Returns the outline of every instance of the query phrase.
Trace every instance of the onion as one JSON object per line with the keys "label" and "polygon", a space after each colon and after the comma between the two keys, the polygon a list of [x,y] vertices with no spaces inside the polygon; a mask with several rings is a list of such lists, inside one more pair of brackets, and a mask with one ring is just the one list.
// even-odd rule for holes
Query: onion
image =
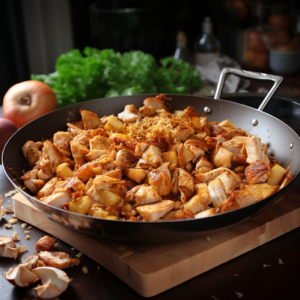
{"label": "onion", "polygon": [[43,115],[56,109],[57,105],[56,101],[56,97],[54,93],[50,87],[46,84],[42,82],[34,80],[29,80],[16,84],[9,89],[5,95],[3,101],[3,113],[4,117],[11,120],[19,128],[23,126],[29,122]]}
{"label": "onion", "polygon": [[0,118],[0,161],[1,163],[2,152],[5,145],[9,138],[17,131],[17,127],[16,126],[13,122],[9,120],[4,118]]}

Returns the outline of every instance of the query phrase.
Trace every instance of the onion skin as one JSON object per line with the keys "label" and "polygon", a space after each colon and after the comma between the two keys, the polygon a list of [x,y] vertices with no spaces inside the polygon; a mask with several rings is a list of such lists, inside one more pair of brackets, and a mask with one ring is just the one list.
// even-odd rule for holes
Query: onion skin
{"label": "onion skin", "polygon": [[16,126],[13,122],[9,120],[4,118],[0,118],[0,164],[1,162],[2,152],[5,145],[9,138],[17,131],[17,127]]}
{"label": "onion skin", "polygon": [[20,128],[29,122],[43,115],[56,109],[57,107],[56,97],[52,89],[46,84],[42,82],[35,80],[29,80],[16,84],[9,89],[5,95],[3,101],[3,116],[8,119],[14,122],[17,127]]}

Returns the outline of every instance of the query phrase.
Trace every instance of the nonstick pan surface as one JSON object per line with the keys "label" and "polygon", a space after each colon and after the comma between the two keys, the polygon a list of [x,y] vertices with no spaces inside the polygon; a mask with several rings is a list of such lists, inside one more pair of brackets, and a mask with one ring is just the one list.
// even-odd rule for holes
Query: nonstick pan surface
{"label": "nonstick pan surface", "polygon": [[[104,238],[126,241],[153,242],[168,242],[194,238],[202,235],[206,236],[215,232],[237,224],[248,219],[264,209],[278,198],[284,192],[285,188],[271,196],[259,202],[243,208],[201,219],[197,219],[157,222],[134,222],[100,219],[74,213],[53,207],[37,200],[26,190],[20,189],[15,181],[15,177],[9,170],[13,170],[19,177],[29,168],[20,148],[29,140],[36,141],[44,140],[52,137],[57,130],[67,130],[66,123],[82,120],[77,110],[82,109],[97,112],[99,116],[121,113],[127,104],[133,104],[137,107],[142,106],[142,102],[145,98],[156,95],[152,94],[141,94],[143,95],[126,96],[98,99],[84,102],[63,108],[47,114],[29,123],[16,132],[7,143],[3,153],[3,164],[6,174],[18,191],[22,193],[29,201],[55,221],[67,227],[89,234]],[[172,98],[171,110],[182,110],[189,105],[194,107],[201,115],[205,115],[204,108],[209,106],[211,113],[206,115],[210,121],[229,119],[237,126],[254,135],[258,135],[264,143],[268,145],[269,155],[274,155],[285,167],[289,166],[295,180],[300,168],[300,141],[298,136],[291,128],[281,121],[266,113],[247,106],[224,100],[216,100],[204,97],[180,95],[167,95]],[[257,126],[252,125],[253,117],[259,121]],[[300,109],[299,105],[295,103],[293,109]],[[269,105],[273,105],[271,100]]]}

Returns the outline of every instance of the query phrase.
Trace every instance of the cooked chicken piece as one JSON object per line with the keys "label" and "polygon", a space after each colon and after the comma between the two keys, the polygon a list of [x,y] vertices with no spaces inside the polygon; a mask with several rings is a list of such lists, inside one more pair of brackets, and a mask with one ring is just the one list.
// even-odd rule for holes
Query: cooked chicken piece
{"label": "cooked chicken piece", "polygon": [[237,136],[223,143],[222,146],[232,153],[237,156],[242,156],[246,153],[245,148],[245,143],[247,142],[248,138],[249,137],[241,136]]}
{"label": "cooked chicken piece", "polygon": [[216,214],[217,213],[216,208],[207,208],[207,209],[201,212],[200,212],[193,217],[196,219],[205,218]]}
{"label": "cooked chicken piece", "polygon": [[180,191],[181,196],[181,200],[184,204],[187,200],[187,199],[191,197],[194,191],[194,179],[192,175],[188,172],[185,170],[180,168],[176,168],[173,173],[172,176],[172,194],[175,196],[179,194]]}
{"label": "cooked chicken piece", "polygon": [[135,154],[133,151],[125,149],[121,149],[123,150],[118,151],[116,157],[115,165],[120,169],[122,170],[125,168],[131,168],[135,167],[139,159],[139,157],[135,155]]}
{"label": "cooked chicken piece", "polygon": [[167,150],[174,145],[173,140],[171,137],[167,137],[161,134],[156,132],[156,133],[149,134],[149,138],[147,139],[147,143],[157,147],[158,148],[163,152],[169,151]]}
{"label": "cooked chicken piece", "polygon": [[41,151],[42,151],[43,146],[44,142],[40,141],[36,142],[35,143],[38,148],[40,152]]}
{"label": "cooked chicken piece", "polygon": [[197,159],[206,152],[208,151],[208,147],[204,140],[201,139],[196,136],[198,135],[194,135],[190,137],[185,141],[184,146],[190,150],[194,153],[195,157],[193,160],[193,163],[196,163]]}
{"label": "cooked chicken piece", "polygon": [[183,169],[185,168],[187,163],[194,160],[196,156],[195,155],[193,151],[187,148],[180,142],[178,142],[178,143],[172,146],[169,150],[171,151],[175,151],[177,155],[178,161],[179,166]]}
{"label": "cooked chicken piece", "polygon": [[67,156],[71,156],[70,147],[70,142],[73,140],[74,136],[71,132],[64,132],[58,131],[60,132],[55,133],[53,137],[53,144],[60,150],[61,154]]}
{"label": "cooked chicken piece", "polygon": [[210,168],[210,172],[212,170],[214,166],[213,165],[210,161],[208,161],[207,157],[205,155],[201,155],[201,156],[197,162],[195,167],[196,169],[205,168]]}
{"label": "cooked chicken piece", "polygon": [[211,137],[207,136],[203,138],[205,139],[204,140],[208,148],[208,150],[210,150],[214,149],[217,143],[217,139],[215,137]]}
{"label": "cooked chicken piece", "polygon": [[272,186],[266,183],[250,185],[245,185],[245,188],[241,190],[237,190],[231,193],[231,195],[228,199],[222,206],[220,212],[224,212],[239,208],[244,207],[257,202],[268,197],[269,196],[275,193],[279,188],[279,186]]}
{"label": "cooked chicken piece", "polygon": [[149,145],[149,146],[144,152],[141,158],[149,162],[151,166],[152,167],[156,169],[157,168],[163,163],[162,154],[161,150],[157,147],[153,145]]}
{"label": "cooked chicken piece", "polygon": [[38,174],[38,169],[33,169],[32,171],[28,171],[26,174],[19,178],[22,179],[24,181],[24,185],[33,193],[35,194],[43,187],[45,183],[43,180],[39,180],[37,176]]}
{"label": "cooked chicken piece", "polygon": [[246,162],[250,164],[255,162],[257,160],[262,160],[268,163],[269,164],[270,163],[269,159],[267,155],[267,148],[265,144],[261,143],[261,139],[260,138],[256,136],[251,136],[253,137],[248,138],[245,144],[246,151],[247,155],[247,159]]}
{"label": "cooked chicken piece", "polygon": [[76,265],[77,266],[80,262],[79,258],[71,259],[67,253],[61,252],[47,251],[43,251],[38,253],[39,259],[43,261],[48,267],[53,267],[59,269],[63,269],[75,266]]}
{"label": "cooked chicken piece", "polygon": [[71,123],[67,123],[68,128],[68,132],[72,133],[72,134],[74,137],[82,133],[83,132],[83,128],[80,128],[74,124]]}
{"label": "cooked chicken piece", "polygon": [[220,167],[229,168],[232,166],[233,162],[233,160],[236,156],[231,152],[222,146],[218,145],[217,145],[213,152],[213,163],[216,167]]}
{"label": "cooked chicken piece", "polygon": [[96,176],[93,183],[93,187],[95,187],[98,191],[102,189],[109,189],[113,187],[121,181],[119,179],[104,175],[99,175],[97,176]]}
{"label": "cooked chicken piece", "polygon": [[181,210],[177,210],[168,212],[168,213],[160,219],[163,221],[176,220],[185,219],[189,219],[194,218],[194,216],[191,211],[188,210],[188,209],[185,209]]}
{"label": "cooked chicken piece", "polygon": [[151,106],[153,107],[155,111],[162,109],[166,110],[167,112],[168,110],[167,106],[166,106],[164,101],[162,99],[155,97],[156,98],[152,97],[154,98],[150,97],[152,98],[146,98],[143,102],[144,106]]}
{"label": "cooked chicken piece", "polygon": [[187,117],[185,118],[192,119],[193,117],[197,117],[200,118],[201,116],[195,109],[194,107],[190,106],[188,106],[181,115],[183,117]]}
{"label": "cooked chicken piece", "polygon": [[205,131],[205,133],[209,136],[211,136],[211,132],[208,122],[207,117],[201,117],[200,120],[200,127],[199,129],[203,131]]}
{"label": "cooked chicken piece", "polygon": [[123,174],[129,178],[140,184],[143,182],[148,173],[148,171],[147,170],[132,168],[126,168],[123,170]]}
{"label": "cooked chicken piece", "polygon": [[115,169],[117,170],[108,171],[110,172],[105,173],[105,176],[107,176],[121,180],[122,180],[122,171],[119,169]]}
{"label": "cooked chicken piece", "polygon": [[174,131],[172,135],[173,139],[175,139],[177,141],[185,141],[187,138],[195,133],[195,131],[193,127],[177,126]]}
{"label": "cooked chicken piece", "polygon": [[118,117],[122,122],[127,123],[133,123],[140,118],[139,114],[136,108],[133,104],[129,105],[126,105],[123,112],[119,113],[118,116]]}
{"label": "cooked chicken piece", "polygon": [[61,153],[57,147],[52,143],[48,140],[44,142],[43,153],[43,155],[47,154],[49,157],[52,164],[54,170],[56,170],[56,167],[61,164],[63,163],[63,157]]}
{"label": "cooked chicken piece", "polygon": [[70,142],[72,154],[77,167],[79,167],[83,166],[86,162],[85,155],[87,155],[89,152],[88,148],[84,146],[74,139],[74,140]]}
{"label": "cooked chicken piece", "polygon": [[57,243],[57,239],[47,236],[43,236],[45,237],[40,238],[36,244],[35,248],[37,252],[44,251],[48,251],[55,250],[55,244]]}
{"label": "cooked chicken piece", "polygon": [[155,115],[155,111],[154,107],[153,107],[150,105],[146,106],[143,106],[139,108],[139,112],[142,117],[149,117]]}
{"label": "cooked chicken piece", "polygon": [[127,190],[125,181],[121,180],[123,181],[120,181],[120,183],[115,185],[111,188],[108,190],[115,194],[123,198],[125,197],[126,193],[129,190]]}
{"label": "cooked chicken piece", "polygon": [[86,161],[90,162],[98,159],[102,156],[105,155],[109,155],[110,153],[110,151],[108,150],[102,150],[92,149],[94,150],[90,150],[88,154],[85,155],[85,157]]}
{"label": "cooked chicken piece", "polygon": [[39,150],[39,149],[36,144],[32,141],[28,141],[23,145],[22,150],[23,154],[27,161],[30,168],[34,167],[35,163],[38,161],[41,155],[41,153]]}
{"label": "cooked chicken piece", "polygon": [[111,142],[109,139],[103,136],[99,135],[96,136],[89,140],[90,149],[93,150],[93,149],[102,150],[108,150],[112,143]]}
{"label": "cooked chicken piece", "polygon": [[143,219],[147,221],[156,221],[174,208],[174,201],[168,200],[163,200],[163,201],[156,203],[153,204],[140,206],[136,208],[136,209]]}
{"label": "cooked chicken piece", "polygon": [[150,144],[146,143],[142,142],[144,143],[138,143],[135,147],[135,151],[136,155],[141,156],[142,156],[142,155],[149,145]]}
{"label": "cooked chicken piece", "polygon": [[208,189],[207,185],[199,189],[198,190],[197,194],[194,196],[184,204],[184,208],[190,210],[194,215],[201,211],[202,211],[208,208],[208,205],[211,204],[211,198]]}
{"label": "cooked chicken piece", "polygon": [[149,185],[154,187],[157,191],[160,196],[164,196],[169,194],[171,191],[172,186],[171,181],[171,175],[169,169],[168,170],[169,163],[163,163],[160,167],[148,173],[148,181]]}
{"label": "cooked chicken piece", "polygon": [[227,195],[225,187],[221,179],[217,177],[213,180],[209,182],[208,186],[208,190],[211,198],[212,204],[214,207],[218,207],[224,203],[227,199],[228,197],[228,193]]}
{"label": "cooked chicken piece", "polygon": [[250,164],[245,170],[245,175],[249,184],[251,185],[261,183],[263,183],[267,181],[270,174],[270,165],[264,161],[260,160],[258,160],[255,162]]}
{"label": "cooked chicken piece", "polygon": [[[79,169],[78,169],[74,175],[74,177],[76,177],[83,182],[86,182],[91,178],[95,176],[95,172],[92,170],[95,168],[97,168],[97,173],[98,175],[102,175],[103,171],[102,166],[101,167],[100,163],[94,162],[96,163],[93,162],[82,165]],[[102,174],[99,174],[100,173]]]}
{"label": "cooked chicken piece", "polygon": [[213,123],[215,122],[210,122],[212,123],[209,123],[210,131],[211,129],[211,134],[214,138],[215,137],[219,136],[227,132],[227,130],[217,124]]}
{"label": "cooked chicken piece", "polygon": [[51,195],[42,200],[42,202],[56,207],[61,208],[63,207],[63,204],[68,203],[72,200],[70,195],[71,194],[66,191],[64,192],[59,192]]}
{"label": "cooked chicken piece", "polygon": [[62,188],[64,188],[68,190],[70,189],[74,192],[78,192],[83,191],[81,192],[85,191],[85,187],[84,183],[82,183],[75,175],[74,177],[68,178],[63,185]]}
{"label": "cooked chicken piece", "polygon": [[138,185],[131,188],[132,189],[128,188],[128,191],[125,196],[125,200],[129,202],[131,202],[135,201],[135,195],[138,190],[142,187],[150,187],[146,184],[141,184],[143,185]]}
{"label": "cooked chicken piece", "polygon": [[290,171],[287,171],[283,178],[284,178],[282,183],[280,187],[281,190],[283,188],[293,179],[292,174]]}
{"label": "cooked chicken piece", "polygon": [[217,177],[218,178],[222,181],[225,187],[225,190],[227,194],[228,194],[238,188],[239,188],[240,184],[241,184],[241,180],[240,176],[233,172],[232,170],[228,170]]}
{"label": "cooked chicken piece", "polygon": [[136,166],[136,168],[141,169],[143,169],[148,170],[150,167],[150,163],[147,161],[141,158],[138,162]]}
{"label": "cooked chicken piece", "polygon": [[100,120],[97,114],[86,110],[82,110],[81,113],[82,120],[84,124],[84,129],[86,130],[91,129],[95,129],[99,127],[100,125]]}
{"label": "cooked chicken piece", "polygon": [[38,193],[37,195],[39,198],[43,198],[43,197],[51,195],[53,192],[56,184],[58,180],[58,178],[57,177],[53,177],[52,179],[48,181]]}
{"label": "cooked chicken piece", "polygon": [[218,176],[227,171],[231,171],[229,169],[220,167],[222,168],[215,169],[207,173],[203,173],[197,174],[195,175],[197,184],[198,183],[208,183],[214,179]]}
{"label": "cooked chicken piece", "polygon": [[39,160],[36,164],[36,167],[39,169],[38,174],[38,178],[42,180],[47,181],[53,176],[53,169],[52,164],[48,155],[47,154],[42,156],[41,156]]}
{"label": "cooked chicken piece", "polygon": [[155,188],[151,186],[143,186],[139,188],[134,195],[135,202],[133,206],[134,207],[140,206],[142,205],[154,203],[162,200],[160,196],[157,192]]}

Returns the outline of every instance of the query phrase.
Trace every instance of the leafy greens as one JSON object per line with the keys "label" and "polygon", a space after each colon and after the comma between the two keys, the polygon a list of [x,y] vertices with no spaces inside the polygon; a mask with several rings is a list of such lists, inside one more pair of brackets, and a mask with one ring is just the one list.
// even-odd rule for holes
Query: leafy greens
{"label": "leafy greens", "polygon": [[98,50],[97,48],[86,47],[82,54],[79,50],[75,49],[61,55],[57,60],[55,69],[56,71],[47,75],[31,75],[31,79],[42,81],[50,86],[56,95],[58,107],[62,107],[83,101],[104,97],[109,97],[121,95],[130,95],[144,93],[166,93],[187,94],[190,89],[198,89],[201,85],[201,80],[197,71],[192,69],[190,65],[180,59],[177,60],[172,57],[168,57],[160,60],[161,68],[157,63],[153,56],[140,51],[132,51],[121,54],[111,49]]}

